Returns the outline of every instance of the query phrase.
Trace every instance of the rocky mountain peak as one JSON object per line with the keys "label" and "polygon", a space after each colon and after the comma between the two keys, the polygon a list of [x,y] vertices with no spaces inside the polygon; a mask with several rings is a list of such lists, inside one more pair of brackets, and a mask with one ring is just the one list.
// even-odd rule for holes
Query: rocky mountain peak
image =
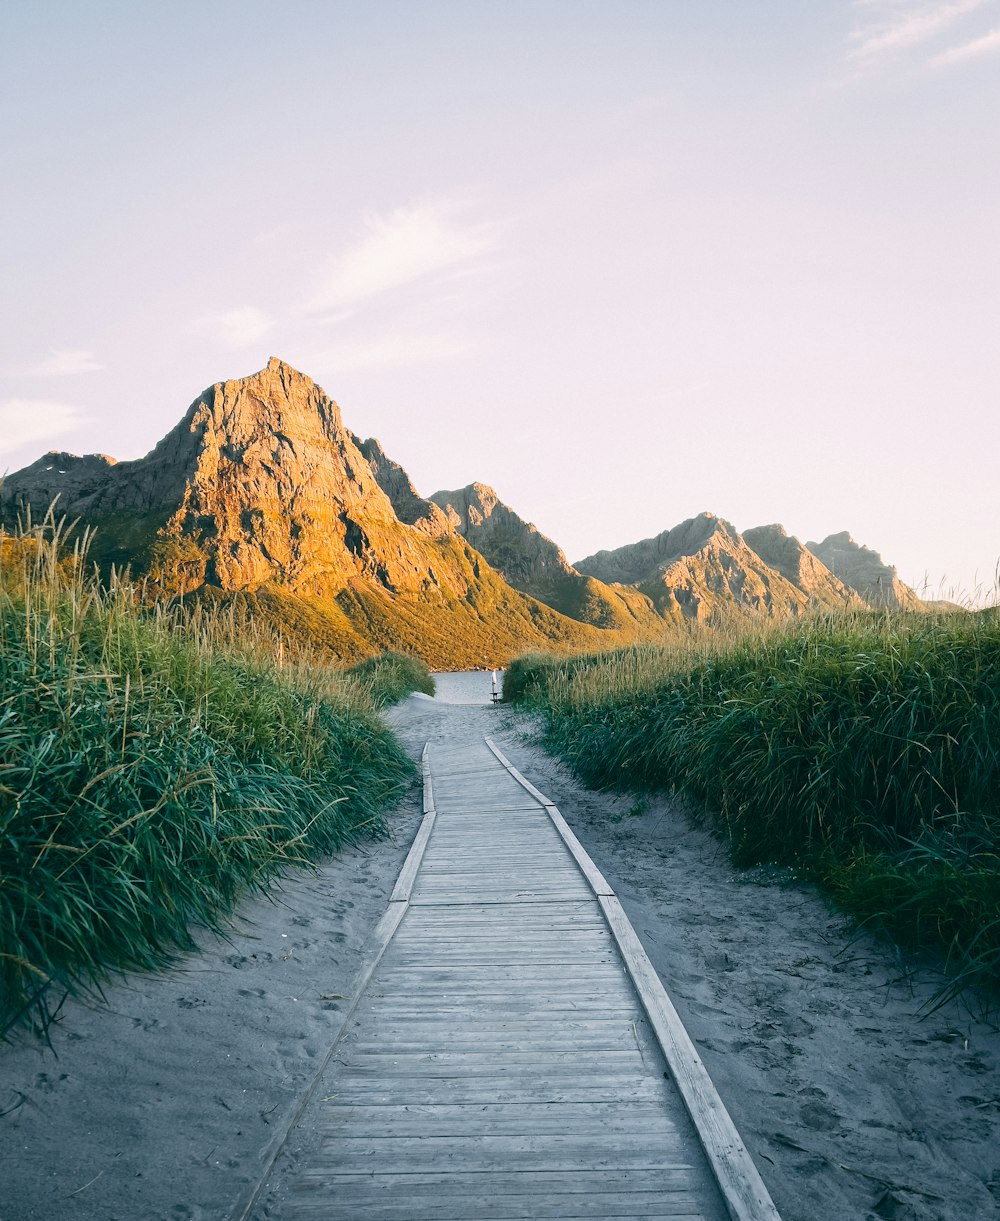
{"label": "rocky mountain peak", "polygon": [[485,483],[473,482],[460,490],[434,492],[430,498],[447,516],[454,529],[465,538],[515,587],[535,589],[541,583],[571,571],[568,561],[559,547],[500,500],[494,489]]}
{"label": "rocky mountain peak", "polygon": [[806,545],[843,584],[855,592],[870,606],[891,609],[916,610],[923,609],[924,605],[914,590],[899,580],[896,568],[885,563],[879,553],[864,545],[859,545],[846,530],[830,535],[820,542],[809,541]]}
{"label": "rocky mountain peak", "polygon": [[710,544],[713,538],[724,544],[738,536],[730,523],[710,512],[705,511],[655,536],[609,551],[602,551],[576,562],[575,568],[602,581],[637,584],[656,579],[664,568],[684,556],[694,555]]}
{"label": "rocky mountain peak", "polygon": [[505,504],[490,485],[476,481],[459,490],[435,492],[431,498],[445,512],[454,530],[466,539],[512,586],[577,621],[602,628],[632,632],[657,632],[661,622],[648,599],[637,591],[623,588],[612,588],[575,570],[557,544]]}
{"label": "rocky mountain peak", "polygon": [[352,439],[368,463],[379,485],[388,497],[399,520],[434,535],[442,535],[452,531],[453,525],[444,511],[430,500],[420,497],[403,467],[388,456],[376,438],[361,440],[351,433]]}
{"label": "rocky mountain peak", "polygon": [[[303,595],[331,595],[359,576],[390,590],[434,588],[418,533],[400,520],[368,461],[343,423],[339,407],[313,380],[274,356],[265,368],[247,377],[216,383],[199,396],[180,421],[143,460],[103,465],[90,458],[71,460],[57,468],[80,473],[59,508],[128,539],[131,557],[140,565],[184,555],[181,589],[207,582],[228,590],[254,590],[269,582]],[[0,494],[10,504],[31,503],[34,515],[49,502],[50,481],[41,480],[36,464],[10,479]],[[138,524],[146,531],[140,546]]]}
{"label": "rocky mountain peak", "polygon": [[743,539],[757,555],[809,598],[811,605],[838,609],[863,607],[864,603],[858,593],[839,580],[815,554],[793,536],[789,536],[782,525],[775,523],[752,528],[743,532]]}

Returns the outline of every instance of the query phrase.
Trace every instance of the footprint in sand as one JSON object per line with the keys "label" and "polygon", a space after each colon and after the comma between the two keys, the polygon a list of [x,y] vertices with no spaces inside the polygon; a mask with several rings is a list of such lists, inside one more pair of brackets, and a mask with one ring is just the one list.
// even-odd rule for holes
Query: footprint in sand
{"label": "footprint in sand", "polygon": [[808,1102],[800,1108],[800,1117],[803,1124],[813,1130],[818,1131],[834,1131],[842,1125],[842,1118],[839,1113],[825,1102],[816,1099]]}
{"label": "footprint in sand", "polygon": [[35,1088],[41,1092],[50,1093],[54,1092],[59,1083],[68,1079],[68,1073],[62,1073],[55,1079],[51,1078],[48,1073],[43,1072],[36,1075],[34,1084]]}

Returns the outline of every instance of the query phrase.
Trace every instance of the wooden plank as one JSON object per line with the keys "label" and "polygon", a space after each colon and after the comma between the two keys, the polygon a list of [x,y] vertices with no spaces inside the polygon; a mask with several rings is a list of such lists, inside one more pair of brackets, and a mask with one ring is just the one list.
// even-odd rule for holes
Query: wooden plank
{"label": "wooden plank", "polygon": [[[599,1190],[625,1195],[654,1191],[661,1187],[673,1192],[683,1188],[689,1166],[685,1162],[668,1167],[638,1170],[590,1169],[569,1173],[555,1170],[525,1172],[509,1168],[489,1180],[498,1193],[506,1197],[543,1195],[588,1196]],[[405,1190],[414,1201],[422,1198],[474,1198],[483,1186],[481,1177],[472,1172],[448,1172],[437,1170],[409,1173],[404,1175],[363,1172],[340,1171],[331,1176],[331,1181],[347,1192],[356,1191],[355,1199],[362,1198],[369,1192]],[[306,1171],[302,1179],[315,1181],[321,1177],[316,1172]]]}
{"label": "wooden plank", "polygon": [[465,1135],[588,1134],[612,1132],[651,1136],[660,1131],[673,1132],[674,1128],[659,1102],[635,1103],[604,1102],[569,1104],[496,1104],[485,1106],[454,1105],[396,1106],[330,1106],[324,1109],[318,1130],[338,1133],[343,1130],[356,1137],[381,1136],[447,1137]]}
{"label": "wooden plank", "polygon": [[494,1075],[501,1064],[505,1073],[531,1072],[549,1066],[553,1072],[566,1069],[610,1075],[616,1072],[626,1073],[641,1072],[645,1065],[637,1046],[615,1049],[585,1050],[581,1048],[559,1049],[544,1046],[506,1051],[501,1060],[496,1054],[484,1051],[432,1050],[407,1051],[394,1047],[375,1052],[352,1048],[350,1063],[356,1071],[385,1072],[415,1076],[461,1076]]}
{"label": "wooden plank", "polygon": [[401,902],[409,899],[415,881],[431,835],[436,817],[436,813],[433,808],[424,814],[420,827],[402,868],[391,896],[390,902]]}
{"label": "wooden plank", "polygon": [[568,991],[608,990],[617,995],[629,995],[625,984],[628,977],[620,963],[588,961],[583,964],[560,962],[545,964],[525,960],[519,963],[449,963],[416,961],[409,959],[398,960],[394,963],[380,966],[375,978],[381,985],[390,981],[404,985],[411,982],[418,986],[438,984],[445,988],[466,984],[474,989],[484,985],[518,983],[535,989],[542,995],[563,995]]}
{"label": "wooden plank", "polygon": [[650,1203],[648,1198],[640,1199],[631,1207],[626,1207],[633,1199],[603,1195],[592,1202],[575,1196],[568,1201],[562,1196],[538,1198],[533,1203],[496,1197],[492,1193],[474,1199],[454,1200],[446,1210],[436,1201],[414,1202],[412,1209],[403,1196],[390,1203],[365,1202],[351,1207],[351,1212],[342,1211],[336,1203],[331,1207],[330,1200],[296,1199],[296,1215],[307,1221],[375,1221],[386,1218],[403,1218],[407,1221],[544,1221],[549,1218],[558,1218],[562,1221],[590,1221],[595,1218],[611,1221],[704,1221],[697,1199],[689,1194],[666,1201],[661,1193],[656,1196],[660,1203]]}
{"label": "wooden plank", "polygon": [[[546,899],[557,900],[575,897],[578,890],[574,889],[554,890],[545,894],[533,891],[521,892],[512,890],[498,891],[492,895],[482,893],[468,898],[468,905],[492,903],[498,905],[508,904],[512,899],[521,898],[526,902],[542,902]],[[412,896],[410,901],[413,906],[436,906],[445,901],[459,907],[467,905],[457,892],[450,894],[446,892],[442,895],[424,895],[419,893]]]}
{"label": "wooden plank", "polygon": [[[309,1173],[293,1197],[304,1218],[388,1218],[404,1216],[410,1221],[543,1221],[550,1218],[603,1218],[607,1221],[627,1221],[631,1218],[705,1219],[696,1195],[689,1190],[691,1171],[687,1165],[662,1169],[632,1171],[635,1180],[649,1184],[644,1189],[631,1185],[625,1173],[613,1176],[599,1171],[583,1174],[583,1182],[562,1182],[572,1177],[555,1172],[527,1172],[504,1179],[512,1185],[495,1193],[487,1189],[480,1174],[455,1172],[432,1175],[353,1175],[336,1173],[329,1179]],[[315,1198],[330,1184],[333,1210],[329,1199]],[[489,1177],[490,1188],[499,1176]]]}
{"label": "wooden plank", "polygon": [[312,1200],[307,1197],[296,1197],[296,1215],[306,1221],[373,1221],[385,1218],[403,1218],[407,1221],[544,1221],[548,1218],[559,1218],[563,1221],[589,1221],[594,1218],[602,1218],[606,1221],[704,1221],[704,1213],[698,1210],[698,1200],[689,1194],[667,1200],[661,1193],[657,1205],[641,1199],[631,1208],[624,1207],[631,1198],[600,1197],[612,1201],[607,1209],[598,1199],[593,1203],[575,1196],[568,1201],[563,1197],[536,1198],[537,1202],[499,1198],[490,1193],[479,1197],[450,1201],[447,1210],[437,1201],[415,1201],[411,1207],[403,1195],[391,1203],[366,1202],[351,1206],[351,1211],[342,1211],[338,1204],[331,1205],[329,1200]]}
{"label": "wooden plank", "polygon": [[[510,928],[474,930],[462,936],[459,928],[449,929],[438,927],[397,933],[392,946],[393,951],[404,953],[418,948],[427,953],[462,951],[475,955],[489,950],[506,948],[516,953],[525,953],[533,950],[552,949],[557,934],[553,928]],[[598,952],[609,946],[608,930],[588,929],[578,933],[570,928],[561,930],[555,947],[572,953],[581,950]]]}
{"label": "wooden plank", "polygon": [[[528,999],[511,1000],[503,996],[489,995],[464,998],[446,997],[437,1002],[430,998],[414,998],[417,1003],[409,1005],[403,1000],[393,1005],[384,1004],[394,998],[387,996],[378,998],[382,1003],[373,1021],[402,1021],[411,1015],[414,1021],[421,1022],[431,1019],[462,1021],[489,1020],[505,1016],[513,1020],[527,1020],[539,1012],[539,1005]],[[582,1015],[589,1017],[594,1015],[621,1020],[639,1019],[640,1012],[632,1002],[589,1004],[585,1000],[571,997],[557,1001],[548,1000],[541,1009],[549,1018],[570,1021]]]}
{"label": "wooden plank", "polygon": [[551,1053],[607,1053],[624,1050],[636,1051],[638,1044],[623,1024],[612,1033],[603,1032],[587,1035],[578,1031],[562,1036],[559,1025],[551,1032],[533,1030],[519,1035],[491,1033],[469,1029],[462,1031],[451,1031],[441,1025],[416,1030],[397,1027],[389,1028],[380,1023],[375,1032],[383,1042],[357,1040],[350,1043],[351,1054],[370,1055],[384,1053],[388,1042],[394,1055],[435,1054],[444,1046],[452,1053],[478,1053],[490,1057],[493,1063],[510,1054],[536,1052],[542,1049]]}
{"label": "wooden plank", "polygon": [[411,963],[427,969],[470,967],[480,964],[485,960],[496,967],[514,971],[528,963],[533,967],[564,966],[580,969],[592,964],[612,966],[616,965],[616,955],[605,946],[552,947],[551,942],[547,945],[534,942],[527,946],[506,946],[501,943],[475,947],[447,948],[437,945],[414,957],[403,954],[394,954],[391,964],[393,968]]}
{"label": "wooden plank", "polygon": [[487,1044],[522,1038],[542,1040],[556,1044],[565,1041],[569,1046],[583,1045],[589,1040],[628,1041],[634,1039],[645,1041],[646,1032],[641,1017],[586,1018],[566,1020],[562,1015],[524,1018],[504,1021],[501,1017],[459,1020],[452,1016],[390,1022],[386,1014],[377,1017],[377,1027],[358,1024],[349,1037],[363,1045],[374,1028],[380,1041],[389,1040],[403,1042],[424,1039],[439,1041],[446,1036],[451,1036],[450,1047],[466,1039]]}
{"label": "wooden plank", "polygon": [[336,1090],[329,1097],[337,1103],[362,1102],[370,1105],[379,1104],[459,1102],[485,1104],[500,1102],[573,1102],[635,1100],[645,1101],[662,1100],[663,1096],[658,1084],[646,1078],[625,1086],[617,1079],[576,1079],[571,1076],[561,1079],[538,1079],[528,1082],[499,1077],[435,1082],[416,1082],[391,1078],[379,1083],[366,1078],[339,1077]]}
{"label": "wooden plank", "polygon": [[421,764],[423,787],[423,811],[425,815],[434,811],[433,782],[429,759],[429,744],[425,744],[422,754]]}
{"label": "wooden plank", "polygon": [[632,1133],[605,1133],[585,1134],[449,1135],[442,1137],[399,1138],[370,1136],[354,1137],[341,1133],[324,1137],[311,1160],[315,1169],[333,1171],[349,1169],[363,1172],[377,1165],[382,1173],[403,1173],[438,1168],[492,1174],[515,1164],[523,1170],[584,1170],[612,1166],[616,1169],[665,1169],[684,1161],[680,1139],[661,1133],[647,1143]]}

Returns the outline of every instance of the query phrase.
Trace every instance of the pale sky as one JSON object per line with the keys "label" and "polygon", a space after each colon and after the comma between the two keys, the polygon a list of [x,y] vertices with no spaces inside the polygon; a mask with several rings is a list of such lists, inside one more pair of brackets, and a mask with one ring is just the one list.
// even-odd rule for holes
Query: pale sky
{"label": "pale sky", "polygon": [[1000,0],[577,0],[118,2],[56,0],[4,6],[0,21],[0,116],[3,156],[0,364],[0,471],[18,469],[51,448],[135,457],[147,452],[210,383],[255,372],[276,354],[311,376],[339,403],[351,430],[378,437],[424,494],[481,480],[576,558],[655,534],[707,508],[744,529],[777,520],[804,541],[846,528],[928,592],[992,588],[1000,550],[996,476],[1000,439]]}

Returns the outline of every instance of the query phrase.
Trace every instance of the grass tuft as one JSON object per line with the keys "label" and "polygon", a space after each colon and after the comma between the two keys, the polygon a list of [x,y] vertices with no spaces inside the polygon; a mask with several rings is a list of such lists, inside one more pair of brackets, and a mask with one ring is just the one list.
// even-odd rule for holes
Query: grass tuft
{"label": "grass tuft", "polygon": [[418,658],[392,651],[388,651],[356,664],[345,672],[348,680],[358,685],[377,707],[381,707],[398,702],[412,692],[418,691],[433,697],[435,690],[434,678],[424,662]]}
{"label": "grass tuft", "polygon": [[706,809],[728,840],[733,859],[742,865],[766,860],[794,865],[820,883],[842,908],[908,946],[943,951],[955,989],[975,981],[1000,987],[1000,611],[941,615],[871,613],[806,620],[794,625],[715,638],[690,638],[670,647],[633,649],[566,660],[535,655],[514,663],[505,674],[506,697],[544,712],[547,741],[590,786],[674,790]]}
{"label": "grass tuft", "polygon": [[335,851],[348,842],[385,832],[383,811],[414,775],[413,766],[376,714],[376,707],[406,687],[403,674],[363,684],[301,652],[289,659],[265,626],[232,608],[139,608],[140,592],[121,579],[106,587],[87,574],[85,537],[71,550],[51,516],[41,527],[28,525],[16,536],[0,534],[0,1032],[22,1023],[44,1033],[65,992],[99,988],[112,971],[161,968],[193,945],[191,926],[219,929],[235,900],[289,868]]}

